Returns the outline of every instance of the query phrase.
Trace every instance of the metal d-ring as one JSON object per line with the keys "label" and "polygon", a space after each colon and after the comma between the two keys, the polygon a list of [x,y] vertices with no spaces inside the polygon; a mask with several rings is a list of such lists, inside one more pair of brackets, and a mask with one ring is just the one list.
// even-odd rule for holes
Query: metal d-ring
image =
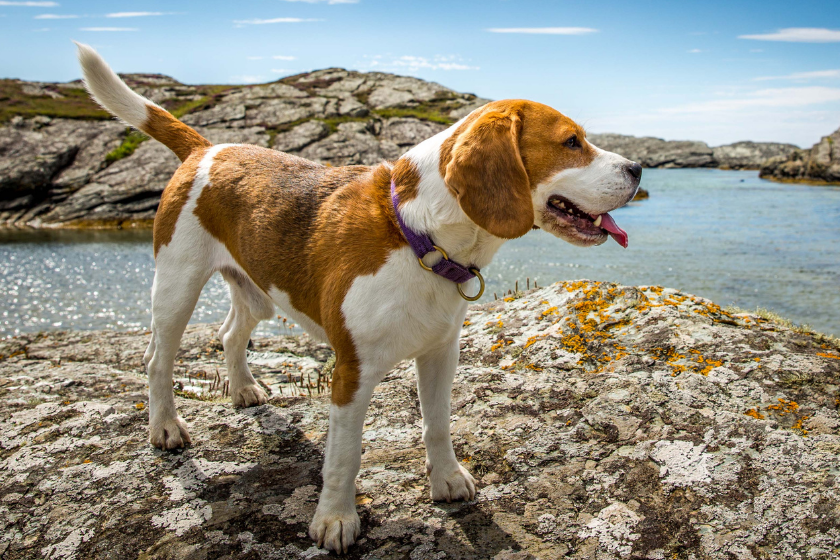
{"label": "metal d-ring", "polygon": [[462,298],[468,301],[476,301],[483,295],[485,287],[485,283],[483,278],[478,269],[474,267],[468,268],[478,279],[480,283],[480,288],[477,294],[471,297],[466,295],[461,288],[461,284],[457,284],[458,291]]}
{"label": "metal d-ring", "polygon": [[[434,249],[442,254],[444,259],[448,260],[449,259],[447,253],[441,248],[439,246],[433,245]],[[432,271],[433,273],[433,268],[429,267],[423,262],[422,258],[418,258],[419,263],[422,268],[428,271]]]}

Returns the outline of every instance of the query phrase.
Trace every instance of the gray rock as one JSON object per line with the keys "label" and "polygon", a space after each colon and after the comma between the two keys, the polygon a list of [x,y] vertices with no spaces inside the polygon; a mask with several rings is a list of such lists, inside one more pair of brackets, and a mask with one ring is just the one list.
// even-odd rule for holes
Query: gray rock
{"label": "gray rock", "polygon": [[744,141],[713,148],[713,155],[719,167],[734,169],[758,169],[768,160],[778,157],[787,157],[794,151],[798,149],[796,145],[779,143],[764,143]]}
{"label": "gray rock", "polygon": [[413,118],[393,118],[385,120],[381,129],[380,138],[391,141],[401,147],[405,148],[409,148],[438,133],[446,129],[447,125],[437,123]]}
{"label": "gray rock", "polygon": [[671,168],[676,167],[712,167],[716,164],[711,147],[702,142],[694,141],[666,141],[662,139],[650,137],[638,137],[615,134],[591,134],[586,137],[600,148],[617,153],[631,160],[639,163],[644,167],[654,168],[659,167]]}
{"label": "gray rock", "polygon": [[405,105],[414,100],[414,96],[411,92],[397,90],[389,87],[380,87],[375,89],[371,92],[367,102],[372,107],[378,109]]}
{"label": "gray rock", "polygon": [[325,137],[329,134],[329,128],[323,121],[315,120],[310,120],[286,132],[278,134],[275,138],[272,147],[277,150],[285,152],[296,152],[310,144]]}
{"label": "gray rock", "polygon": [[370,132],[366,123],[351,122],[339,124],[337,132],[323,139],[306,146],[300,153],[302,157],[334,166],[351,165],[371,165],[381,162],[386,158],[376,137]]}
{"label": "gray rock", "polygon": [[[413,364],[401,362],[375,392],[366,421],[357,500],[363,534],[347,558],[648,559],[834,558],[840,534],[840,481],[835,473],[840,444],[840,422],[836,402],[840,372],[840,348],[835,341],[799,333],[749,314],[728,314],[709,301],[672,290],[580,281],[555,285],[514,298],[471,307],[461,337],[462,355],[453,389],[452,432],[458,456],[478,481],[478,497],[470,503],[437,504],[430,501]],[[236,411],[215,387],[226,372],[214,326],[190,326],[179,353],[175,387],[191,387],[175,399],[190,427],[193,446],[174,454],[155,450],[147,444],[147,384],[141,364],[149,333],[83,332],[32,334],[0,341],[0,547],[6,560],[37,558],[310,558],[322,556],[305,534],[321,487],[320,469],[330,407],[323,378],[314,384],[332,352],[302,336],[254,339],[253,374],[271,390],[270,404]],[[312,396],[299,388],[308,375],[313,381]]]}
{"label": "gray rock", "polygon": [[761,168],[759,176],[763,178],[780,181],[807,182],[822,184],[840,184],[840,129],[829,135],[824,137],[809,150],[795,150],[786,157],[782,156],[776,157],[766,162]]}

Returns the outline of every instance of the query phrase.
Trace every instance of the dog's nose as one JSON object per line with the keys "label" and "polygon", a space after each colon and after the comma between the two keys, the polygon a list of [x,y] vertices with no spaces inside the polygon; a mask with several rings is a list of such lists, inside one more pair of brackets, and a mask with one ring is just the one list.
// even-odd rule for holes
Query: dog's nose
{"label": "dog's nose", "polygon": [[637,180],[640,180],[642,173],[642,168],[640,164],[632,161],[632,164],[627,166],[626,171],[633,177]]}

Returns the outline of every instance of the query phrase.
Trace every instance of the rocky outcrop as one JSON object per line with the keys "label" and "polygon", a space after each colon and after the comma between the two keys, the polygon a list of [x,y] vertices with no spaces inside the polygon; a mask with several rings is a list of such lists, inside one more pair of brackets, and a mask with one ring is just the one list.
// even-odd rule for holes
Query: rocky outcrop
{"label": "rocky outcrop", "polygon": [[[411,147],[438,132],[489,100],[414,78],[381,73],[363,73],[334,68],[293,76],[274,83],[250,86],[190,86],[163,75],[139,74],[123,76],[132,88],[170,110],[215,143],[230,142],[249,143],[293,153],[329,165],[370,164],[397,158]],[[97,108],[87,97],[80,82],[49,84],[0,79],[0,226],[37,227],[130,227],[151,225],[162,191],[178,164],[177,157],[153,141],[138,144],[137,137]],[[789,154],[795,146],[744,142],[712,149],[703,142],[675,141],[608,134],[589,135],[599,147],[617,152],[648,167],[703,167],[758,168],[767,157]]]}
{"label": "rocky outcrop", "polygon": [[[329,69],[291,77],[271,84],[235,87],[188,86],[162,75],[127,75],[125,80],[140,93],[174,112],[214,143],[249,143],[297,154],[329,165],[370,164],[397,158],[410,147],[441,130],[487,100],[414,78],[381,73],[363,73]],[[161,193],[178,164],[177,158],[157,142],[143,142],[132,151],[123,149],[130,140],[125,127],[112,120],[92,120],[103,115],[92,106],[82,106],[69,118],[42,115],[31,119],[16,115],[0,127],[0,225],[39,227],[117,227],[146,226],[153,220]],[[18,96],[27,99],[49,99],[59,110],[71,91],[78,102],[81,83],[39,84],[16,83]],[[54,110],[56,115],[68,115],[67,111]]]}
{"label": "rocky outcrop", "polygon": [[780,181],[807,182],[822,184],[840,184],[840,129],[829,135],[824,137],[809,150],[797,150],[785,157],[777,157],[765,163],[760,170],[760,177]]}
{"label": "rocky outcrop", "polygon": [[600,148],[618,153],[649,168],[717,167],[727,169],[757,169],[770,158],[788,155],[798,148],[794,144],[742,142],[711,148],[703,142],[695,141],[671,141],[650,137],[638,137],[615,134],[591,134],[587,137]]}
{"label": "rocky outcrop", "polygon": [[[364,534],[347,558],[662,559],[836,558],[840,534],[840,480],[836,473],[840,442],[839,396],[840,348],[834,341],[795,331],[748,314],[730,314],[711,302],[673,290],[580,281],[555,285],[470,308],[461,337],[462,355],[453,392],[452,430],[457,454],[479,483],[474,502],[437,505],[429,500],[413,365],[400,363],[376,391],[367,419],[357,499]],[[269,405],[234,411],[224,393],[224,367],[214,328],[196,325],[187,331],[177,363],[178,408],[191,426],[194,445],[179,453],[158,452],[147,444],[148,402],[140,362],[149,334],[104,332],[35,334],[0,341],[0,555],[7,560],[38,558],[327,558],[305,535],[321,483],[319,473],[328,415],[329,349],[301,337],[256,338],[249,358],[256,376],[272,394]]]}
{"label": "rocky outcrop", "polygon": [[727,145],[712,148],[714,158],[719,168],[734,169],[758,169],[765,162],[773,158],[788,156],[798,149],[796,145],[779,143],[742,141]]}

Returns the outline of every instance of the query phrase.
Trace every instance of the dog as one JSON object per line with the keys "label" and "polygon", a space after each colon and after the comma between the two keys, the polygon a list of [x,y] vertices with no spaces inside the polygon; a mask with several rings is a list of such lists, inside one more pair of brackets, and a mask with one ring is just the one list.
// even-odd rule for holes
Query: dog
{"label": "dog", "polygon": [[155,273],[152,290],[152,336],[144,358],[149,378],[149,424],[151,445],[171,450],[191,443],[187,427],[177,413],[171,378],[179,343],[203,286],[213,273],[220,272],[230,287],[232,307],[220,330],[234,407],[263,405],[268,398],[249,371],[245,349],[255,325],[273,317],[276,305],[315,338],[329,342],[336,352],[322,488],[309,533],[318,546],[342,553],[361,535],[355,501],[355,479],[359,471],[364,417],[375,386],[400,360],[415,359],[432,500],[474,500],[476,481],[456,458],[450,435],[450,392],[459,358],[459,335],[470,300],[477,299],[484,287],[480,273],[504,242],[539,227],[577,246],[600,245],[611,236],[626,248],[628,236],[607,213],[630,202],[639,187],[642,166],[588,143],[583,128],[552,108],[526,99],[490,102],[394,161],[371,166],[329,167],[271,149],[239,144],[214,145],[162,108],[132,91],[90,46],[76,44],[87,90],[103,108],[170,148],[183,161],[164,190],[154,224]]}

